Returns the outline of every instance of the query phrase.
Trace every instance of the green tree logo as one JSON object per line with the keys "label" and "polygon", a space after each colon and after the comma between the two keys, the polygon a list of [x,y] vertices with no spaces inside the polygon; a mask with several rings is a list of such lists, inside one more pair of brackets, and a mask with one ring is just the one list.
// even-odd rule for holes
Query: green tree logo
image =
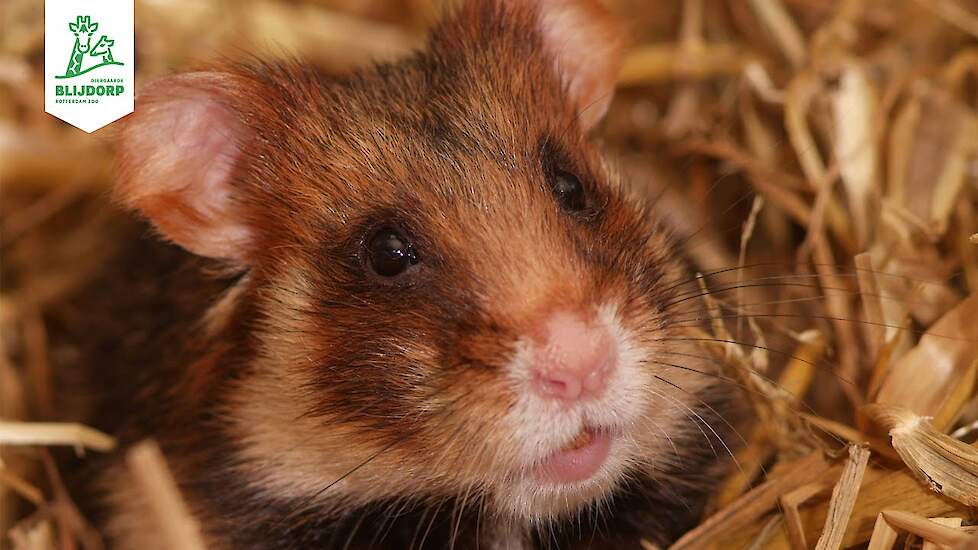
{"label": "green tree logo", "polygon": [[[111,49],[115,42],[106,35],[102,35],[92,47],[92,36],[98,29],[98,22],[91,22],[91,17],[78,15],[74,22],[69,22],[68,26],[70,31],[74,34],[75,38],[68,65],[64,75],[59,75],[55,77],[60,79],[73,78],[107,65],[123,65],[123,63],[114,60]],[[85,58],[94,58],[98,60],[96,64],[83,69]]]}

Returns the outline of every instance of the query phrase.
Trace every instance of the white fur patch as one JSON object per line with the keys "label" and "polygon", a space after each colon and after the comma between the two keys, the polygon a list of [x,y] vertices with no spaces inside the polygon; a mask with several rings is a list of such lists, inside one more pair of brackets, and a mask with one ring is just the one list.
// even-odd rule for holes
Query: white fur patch
{"label": "white fur patch", "polygon": [[[610,373],[605,390],[599,397],[570,405],[538,396],[529,388],[532,382],[531,345],[528,340],[518,341],[514,356],[507,367],[508,375],[518,396],[517,402],[504,420],[505,428],[511,432],[514,443],[519,449],[519,459],[526,467],[526,471],[517,472],[511,486],[497,490],[495,501],[504,510],[508,510],[517,517],[539,520],[572,511],[590,501],[601,501],[620,482],[630,466],[646,463],[655,458],[649,455],[648,419],[655,380],[651,369],[642,363],[648,360],[647,354],[636,346],[634,338],[623,326],[614,306],[606,305],[598,309],[598,320],[610,333],[617,349],[618,359],[616,368]],[[613,437],[608,457],[595,475],[581,482],[559,486],[542,483],[528,475],[528,470],[572,441],[586,427],[608,430]]]}

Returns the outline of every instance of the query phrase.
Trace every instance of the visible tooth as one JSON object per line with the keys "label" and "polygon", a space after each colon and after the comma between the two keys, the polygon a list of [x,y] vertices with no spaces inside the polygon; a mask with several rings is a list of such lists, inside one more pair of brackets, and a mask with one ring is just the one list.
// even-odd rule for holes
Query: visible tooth
{"label": "visible tooth", "polygon": [[582,430],[568,446],[567,448],[571,450],[579,449],[585,446],[590,443],[593,438],[593,434],[588,430]]}

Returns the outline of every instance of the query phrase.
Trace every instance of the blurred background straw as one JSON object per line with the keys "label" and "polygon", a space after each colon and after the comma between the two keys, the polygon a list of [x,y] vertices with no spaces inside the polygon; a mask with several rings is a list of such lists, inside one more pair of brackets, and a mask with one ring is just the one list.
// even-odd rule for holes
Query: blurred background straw
{"label": "blurred background straw", "polygon": [[[978,0],[606,0],[628,22],[631,43],[609,118],[596,135],[626,178],[655,201],[658,216],[677,233],[709,293],[702,306],[712,320],[704,337],[724,340],[708,350],[745,391],[757,422],[742,429],[744,442],[731,441],[739,467],[721,484],[701,525],[678,542],[675,548],[837,548],[858,545],[887,549],[900,540],[910,548],[977,548],[975,523],[978,489],[978,400],[978,17]],[[99,548],[101,537],[78,512],[47,447],[69,445],[81,452],[107,452],[113,440],[84,426],[61,424],[75,413],[52,396],[52,372],[72,362],[72,347],[54,343],[48,312],[97,270],[116,215],[105,199],[112,180],[110,129],[87,135],[43,113],[43,6],[41,0],[4,0],[0,5],[0,469],[0,549]],[[419,45],[444,4],[422,0],[137,0],[137,83],[217,59],[300,57],[328,72],[342,72],[375,60],[393,59]],[[148,443],[132,461],[136,478],[178,535],[194,538],[158,451]]]}

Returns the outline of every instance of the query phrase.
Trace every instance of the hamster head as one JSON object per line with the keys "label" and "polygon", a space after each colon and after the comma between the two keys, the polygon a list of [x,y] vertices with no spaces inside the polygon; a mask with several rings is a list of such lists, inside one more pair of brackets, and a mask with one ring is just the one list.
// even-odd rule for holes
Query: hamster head
{"label": "hamster head", "polygon": [[[254,64],[175,76],[148,86],[121,133],[119,198],[149,219],[162,236],[199,255],[222,259],[247,273],[210,313],[207,337],[223,341],[232,375],[217,378],[216,410],[236,448],[228,463],[257,493],[281,502],[303,503],[325,513],[392,499],[434,503],[460,497],[499,517],[538,523],[602,503],[627,481],[664,475],[707,446],[692,417],[710,377],[669,366],[683,345],[666,300],[682,274],[668,239],[604,163],[586,136],[608,107],[619,63],[622,35],[611,17],[590,1],[472,1],[434,30],[427,48],[409,58],[342,77],[327,77],[299,64]],[[232,324],[244,336],[229,339]]]}

